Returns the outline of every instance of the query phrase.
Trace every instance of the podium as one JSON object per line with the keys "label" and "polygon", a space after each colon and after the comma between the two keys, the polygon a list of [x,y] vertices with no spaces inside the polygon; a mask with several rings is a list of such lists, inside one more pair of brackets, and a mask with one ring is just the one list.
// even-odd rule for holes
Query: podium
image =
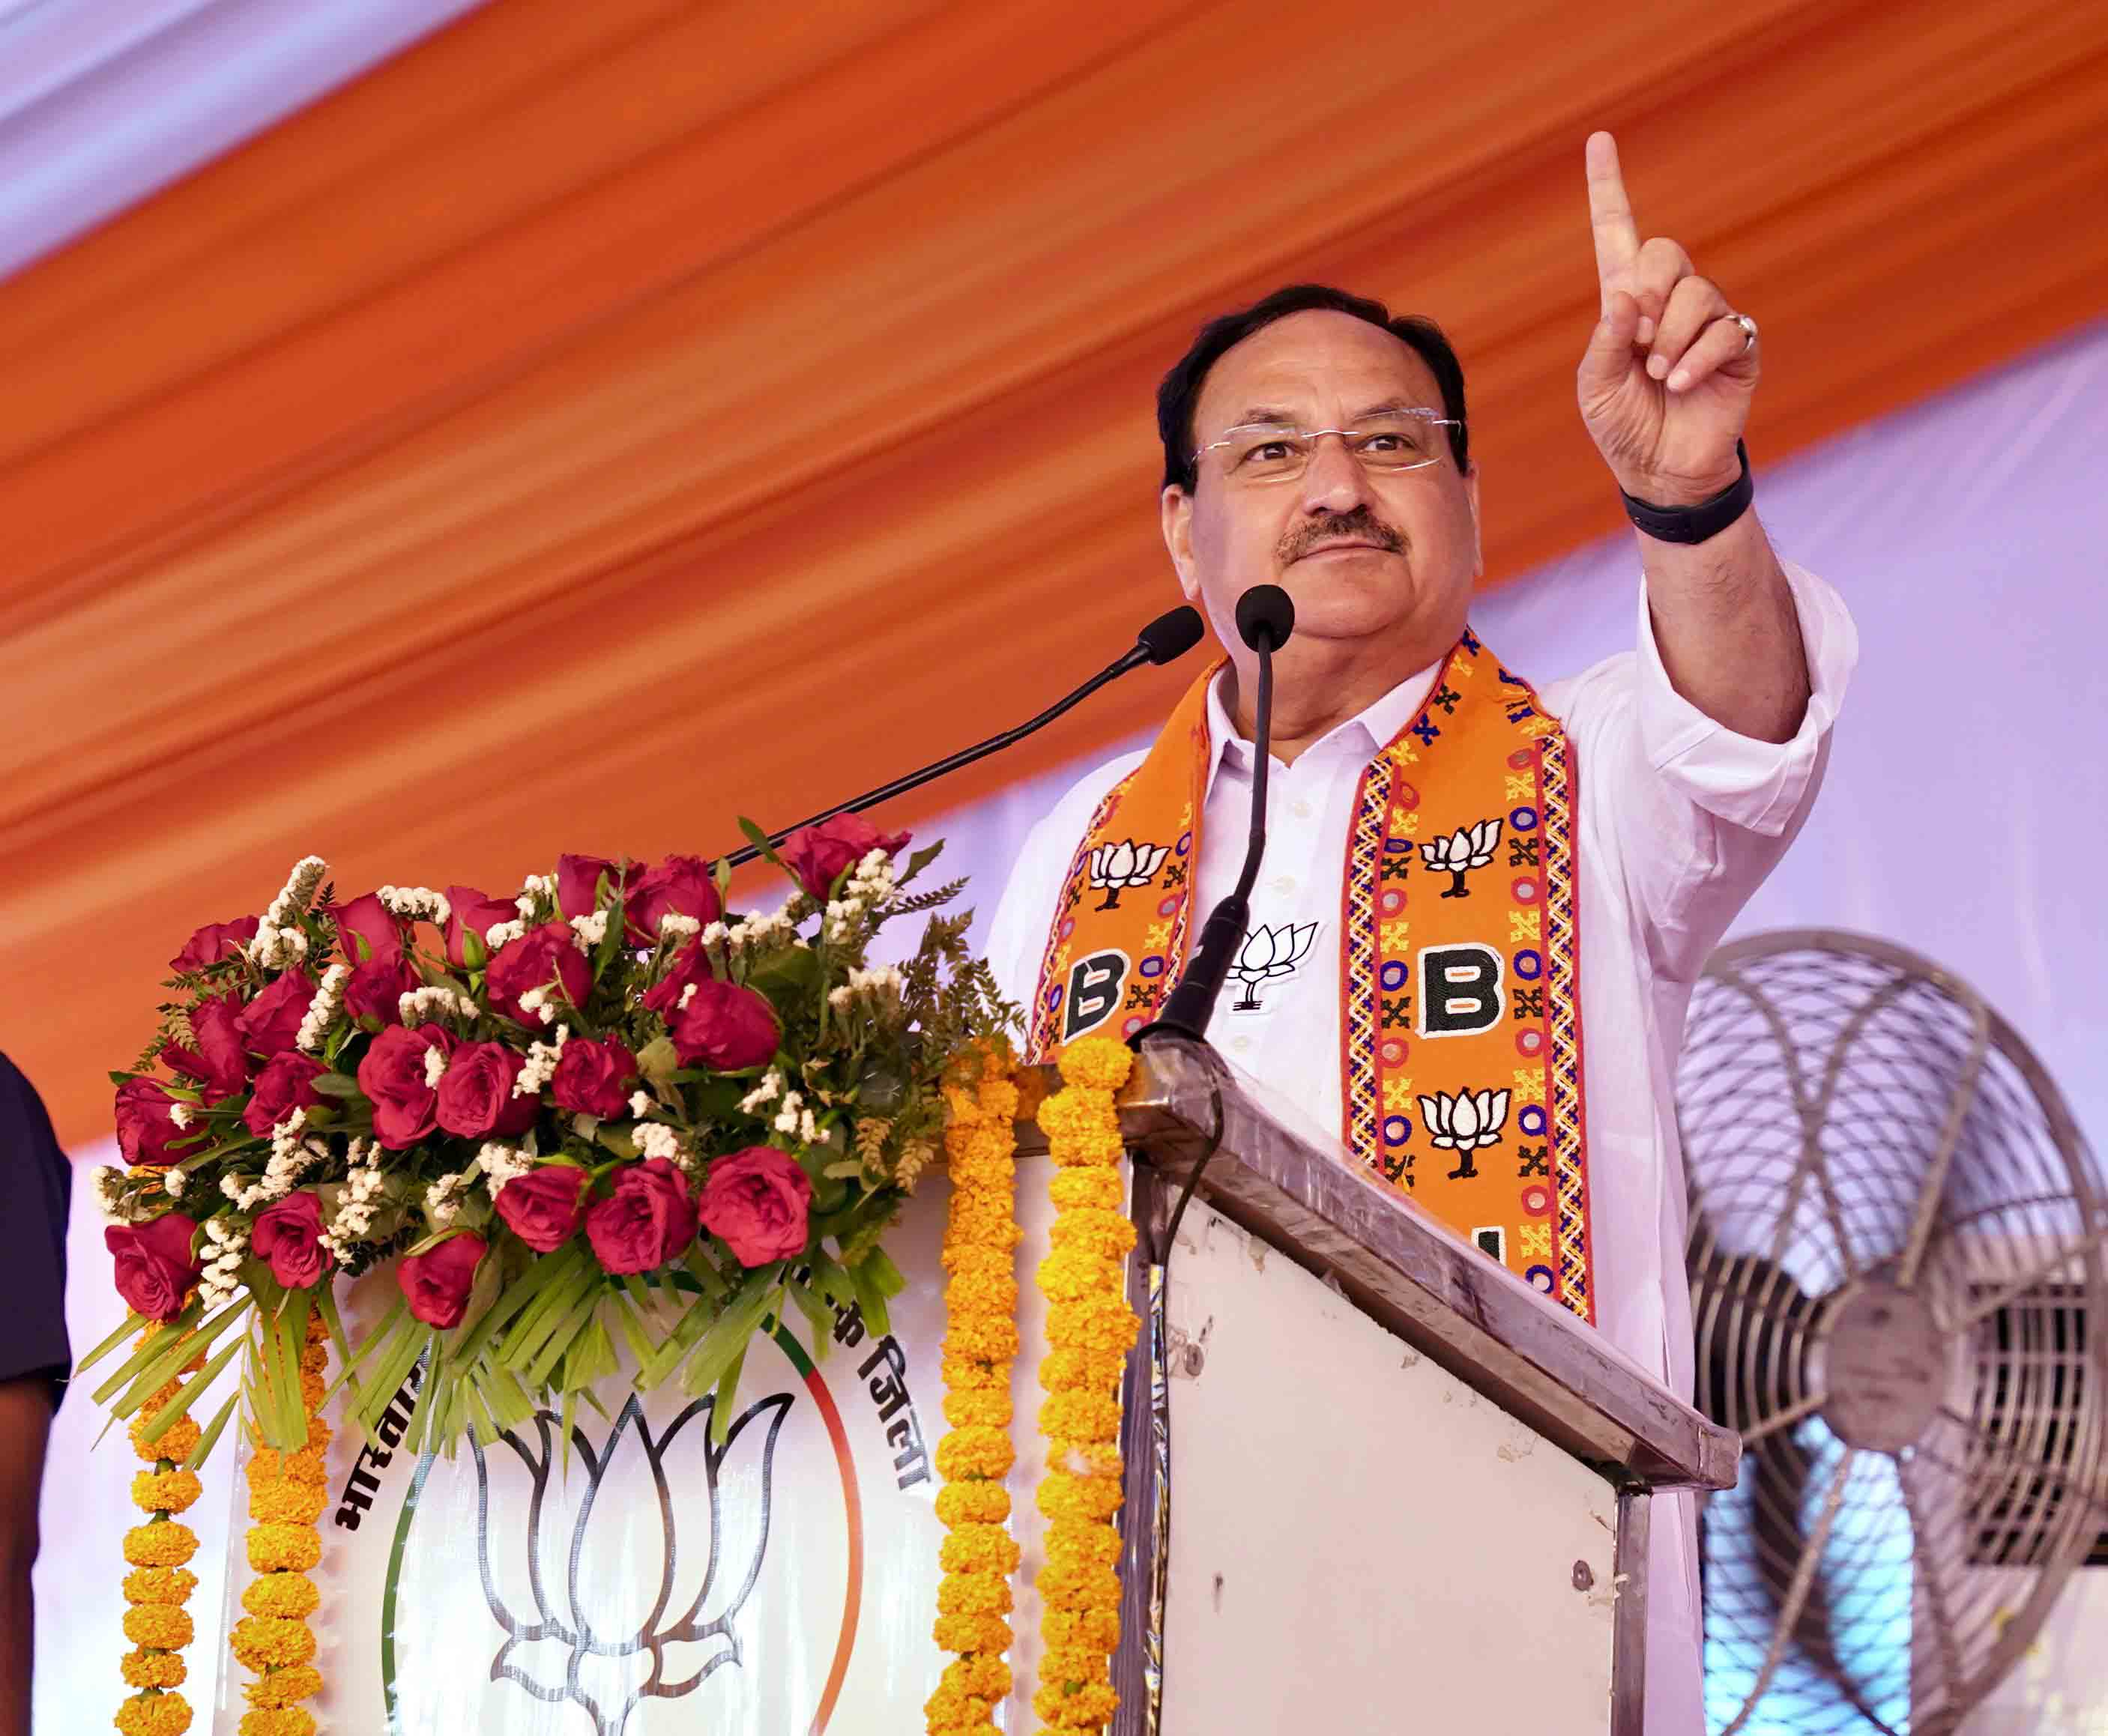
{"label": "podium", "polygon": [[[1733,1483],[1738,1443],[1622,1359],[1596,1333],[1326,1147],[1278,1126],[1207,1050],[1175,1041],[1149,1044],[1121,1101],[1141,1240],[1129,1289],[1145,1327],[1126,1373],[1120,1736],[1333,1729],[1639,1734],[1649,1491]],[[792,1315],[750,1350],[724,1440],[713,1438],[711,1401],[609,1378],[567,1432],[552,1414],[489,1445],[416,1461],[399,1448],[419,1399],[413,1374],[367,1444],[337,1414],[322,1537],[323,1726],[372,1736],[629,1736],[706,1729],[724,1736],[908,1736],[947,1659],[931,1640],[943,1530],[935,1519],[944,1188],[935,1177],[911,1201],[887,1244],[908,1282],[882,1333],[849,1309],[828,1323]],[[1031,1589],[1043,1526],[1032,1498],[1047,1453],[1035,1428],[1046,1309],[1030,1275],[1048,1246],[1047,1158],[1030,1114],[1054,1080],[1028,1074],[1018,1161],[1020,1302],[1012,1524],[1021,1545],[1008,1730],[1033,1730],[1040,1611]],[[385,1269],[343,1287],[349,1320],[371,1321],[394,1295]],[[244,1707],[237,1666],[223,1667],[209,1728],[234,1736]],[[1206,1158],[1167,1269],[1154,1261],[1177,1190]],[[249,1579],[239,1519],[229,1536],[228,1622]]]}
{"label": "podium", "polygon": [[[1650,1494],[1733,1486],[1740,1443],[1619,1355],[1592,1329],[1445,1229],[1403,1196],[1272,1120],[1208,1049],[1173,1038],[1149,1042],[1122,1104],[1141,1238],[1130,1291],[1145,1325],[1124,1392],[1127,1492],[1118,1736],[1330,1729],[1640,1735],[1642,1729]],[[1176,1194],[1204,1155],[1208,1158],[1166,1268],[1151,1265]]]}

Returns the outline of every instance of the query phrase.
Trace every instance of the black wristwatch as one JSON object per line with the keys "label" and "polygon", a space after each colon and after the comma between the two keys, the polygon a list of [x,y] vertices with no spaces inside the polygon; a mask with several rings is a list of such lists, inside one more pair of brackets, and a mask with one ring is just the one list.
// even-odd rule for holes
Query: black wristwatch
{"label": "black wristwatch", "polygon": [[1741,465],[1740,477],[1726,489],[1703,501],[1685,507],[1665,507],[1651,504],[1620,491],[1621,501],[1632,521],[1643,533],[1659,540],[1679,544],[1694,544],[1707,540],[1736,521],[1750,506],[1754,495],[1753,480],[1745,445],[1738,439],[1736,452]]}

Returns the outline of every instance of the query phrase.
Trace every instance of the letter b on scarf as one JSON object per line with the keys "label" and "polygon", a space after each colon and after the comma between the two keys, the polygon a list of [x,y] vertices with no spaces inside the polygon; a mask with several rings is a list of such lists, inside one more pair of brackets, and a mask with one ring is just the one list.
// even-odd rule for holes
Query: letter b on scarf
{"label": "letter b on scarf", "polygon": [[1065,1043],[1072,1041],[1110,1018],[1121,1005],[1122,991],[1131,965],[1127,954],[1117,949],[1091,954],[1072,968],[1068,983],[1062,1039]]}
{"label": "letter b on scarf", "polygon": [[1502,987],[1502,959],[1492,947],[1475,942],[1453,946],[1425,948],[1421,953],[1421,1035],[1428,1038],[1472,1034],[1489,1030],[1499,1023],[1506,1009]]}

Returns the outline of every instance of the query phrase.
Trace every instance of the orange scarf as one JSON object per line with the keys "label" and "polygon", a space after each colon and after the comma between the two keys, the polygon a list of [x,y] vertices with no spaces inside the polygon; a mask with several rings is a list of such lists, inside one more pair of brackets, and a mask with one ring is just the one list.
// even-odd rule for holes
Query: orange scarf
{"label": "orange scarf", "polygon": [[[1384,1176],[1450,1228],[1585,1319],[1593,1320],[1579,1010],[1575,776],[1571,744],[1524,680],[1508,672],[1468,629],[1444,663],[1422,711],[1363,771],[1358,789],[1343,877],[1341,933],[1343,1143],[1349,1158]],[[1185,962],[1211,746],[1205,717],[1209,670],[1188,690],[1143,762],[1101,801],[1072,861],[1043,957],[1031,1014],[1030,1054],[1037,1060],[1108,1024],[1128,1037],[1146,1023]],[[1294,947],[1296,937],[1255,933],[1240,963],[1263,973],[1257,952]]]}

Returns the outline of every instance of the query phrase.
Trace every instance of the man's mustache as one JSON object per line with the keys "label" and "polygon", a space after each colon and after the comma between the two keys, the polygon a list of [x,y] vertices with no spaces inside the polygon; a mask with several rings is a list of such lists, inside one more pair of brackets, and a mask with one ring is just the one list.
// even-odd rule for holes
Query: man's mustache
{"label": "man's mustache", "polygon": [[1300,559],[1322,544],[1341,540],[1363,541],[1394,554],[1403,551],[1406,541],[1400,533],[1384,523],[1366,507],[1358,507],[1349,512],[1300,522],[1283,536],[1277,551],[1279,564],[1284,566]]}

